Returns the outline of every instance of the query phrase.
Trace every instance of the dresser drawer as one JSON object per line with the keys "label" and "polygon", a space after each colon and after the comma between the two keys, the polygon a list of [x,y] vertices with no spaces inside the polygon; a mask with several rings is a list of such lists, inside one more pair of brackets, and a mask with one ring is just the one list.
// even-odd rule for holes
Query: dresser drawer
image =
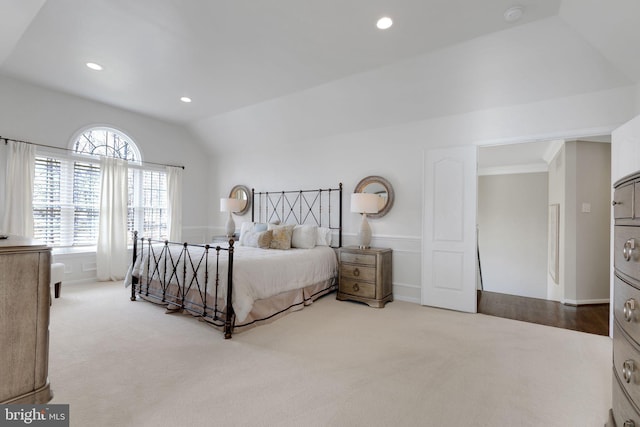
{"label": "dresser drawer", "polygon": [[640,280],[640,227],[626,226],[615,226],[614,254],[614,260],[615,268],[626,275]]}
{"label": "dresser drawer", "polygon": [[348,263],[352,263],[370,265],[376,265],[376,254],[370,254],[354,253],[342,251],[340,257],[341,262]]}
{"label": "dresser drawer", "polygon": [[617,188],[614,193],[614,218],[617,219],[628,218],[632,218],[633,214],[634,192],[635,183],[630,183],[630,184]]}
{"label": "dresser drawer", "polygon": [[635,409],[625,393],[615,373],[614,372],[613,379],[612,395],[613,409],[613,413],[616,426],[623,427],[640,427],[640,416]]}
{"label": "dresser drawer", "polygon": [[637,341],[640,341],[640,290],[630,285],[616,275],[614,278],[614,318],[618,321],[621,328]]}
{"label": "dresser drawer", "polygon": [[363,282],[356,280],[347,278],[343,279],[341,278],[339,286],[339,291],[343,293],[361,297],[366,298],[376,298],[375,286],[374,284]]}
{"label": "dresser drawer", "polygon": [[617,322],[614,321],[613,354],[613,360],[614,370],[627,394],[636,402],[640,402],[640,349],[630,341],[627,338]]}
{"label": "dresser drawer", "polygon": [[375,282],[376,276],[376,268],[359,265],[347,264],[341,264],[341,278],[351,278],[364,281],[370,281]]}

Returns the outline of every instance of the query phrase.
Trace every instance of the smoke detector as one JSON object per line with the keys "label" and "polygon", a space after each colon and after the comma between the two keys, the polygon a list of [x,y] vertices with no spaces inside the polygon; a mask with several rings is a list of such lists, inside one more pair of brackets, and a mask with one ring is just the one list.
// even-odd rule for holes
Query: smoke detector
{"label": "smoke detector", "polygon": [[510,23],[518,20],[523,16],[524,12],[524,7],[520,6],[513,6],[509,8],[504,12],[504,17],[505,21]]}

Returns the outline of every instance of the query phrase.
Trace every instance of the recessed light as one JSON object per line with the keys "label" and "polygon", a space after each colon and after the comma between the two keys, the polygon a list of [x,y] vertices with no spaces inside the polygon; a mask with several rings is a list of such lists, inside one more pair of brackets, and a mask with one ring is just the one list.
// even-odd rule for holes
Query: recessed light
{"label": "recessed light", "polygon": [[188,103],[192,102],[192,99],[188,97],[184,96],[180,98],[180,101],[185,102],[183,103]]}
{"label": "recessed light", "polygon": [[524,7],[520,6],[515,6],[508,8],[504,13],[504,18],[506,22],[514,22],[518,20],[523,16],[524,12]]}
{"label": "recessed light", "polygon": [[378,29],[385,30],[392,26],[393,22],[390,17],[383,17],[378,20],[376,25]]}
{"label": "recessed light", "polygon": [[96,63],[92,62],[89,62],[85,64],[87,67],[95,71],[99,71],[103,70],[103,67],[100,65]]}

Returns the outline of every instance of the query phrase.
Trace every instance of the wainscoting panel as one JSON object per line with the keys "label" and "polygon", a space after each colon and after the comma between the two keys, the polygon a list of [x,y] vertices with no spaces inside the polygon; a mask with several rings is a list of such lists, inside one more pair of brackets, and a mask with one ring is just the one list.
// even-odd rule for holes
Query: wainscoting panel
{"label": "wainscoting panel", "polygon": [[[394,299],[420,304],[421,298],[421,238],[412,236],[397,236],[380,235],[372,237],[372,247],[387,247],[393,249],[393,285]],[[84,283],[96,280],[96,258],[95,249],[82,252],[59,250],[54,250],[53,262],[61,262],[65,264],[64,283]],[[184,241],[195,243],[208,243],[214,235],[223,234],[223,231],[216,228],[200,227],[190,227],[183,230]],[[343,238],[343,246],[358,246],[357,235],[353,233],[344,233]],[[129,260],[131,257],[131,251],[129,251]]]}
{"label": "wainscoting panel", "polygon": [[96,255],[95,250],[82,252],[71,252],[61,253],[56,250],[54,250],[52,263],[64,263],[65,267],[64,271],[63,288],[65,283],[84,283],[91,282],[96,280]]}

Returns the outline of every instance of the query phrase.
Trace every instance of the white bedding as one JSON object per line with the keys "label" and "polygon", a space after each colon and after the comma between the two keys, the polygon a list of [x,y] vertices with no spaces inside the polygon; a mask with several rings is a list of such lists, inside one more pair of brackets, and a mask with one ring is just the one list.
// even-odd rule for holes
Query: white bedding
{"label": "white bedding", "polygon": [[[244,321],[256,300],[268,298],[286,291],[300,288],[336,277],[338,266],[335,250],[326,246],[317,246],[311,249],[292,249],[288,250],[262,249],[238,245],[234,250],[233,287],[232,304],[238,322]],[[135,265],[130,267],[125,283],[126,286],[130,285],[132,275],[146,280],[148,248],[144,247],[145,257],[138,257]],[[227,268],[228,251],[221,251],[219,274],[218,298],[226,299]],[[216,268],[215,250],[210,248],[209,259],[209,293],[213,292],[214,277]],[[196,265],[204,249],[197,247],[189,247],[193,261]],[[178,265],[179,279],[171,279],[172,283],[182,282],[183,259]],[[193,278],[193,272],[190,262],[187,262],[187,284]],[[204,265],[198,269],[198,278],[202,286],[204,282]],[[172,248],[172,255],[175,261],[183,247],[176,246]],[[164,277],[164,270],[159,273],[155,273],[153,278]],[[163,245],[159,245],[157,251],[161,249]],[[170,273],[172,267],[167,267]],[[164,266],[163,261],[159,265]]]}

